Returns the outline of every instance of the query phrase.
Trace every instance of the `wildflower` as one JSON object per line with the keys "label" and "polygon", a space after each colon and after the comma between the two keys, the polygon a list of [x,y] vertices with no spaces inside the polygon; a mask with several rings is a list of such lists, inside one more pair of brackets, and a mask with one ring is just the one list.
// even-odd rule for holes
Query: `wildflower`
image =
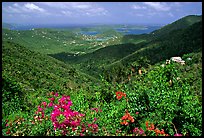
{"label": "wildflower", "polygon": [[52,107],[53,105],[53,103],[51,101],[48,106],[48,107]]}
{"label": "wildflower", "polygon": [[54,95],[55,93],[53,91],[49,94]]}
{"label": "wildflower", "polygon": [[38,112],[39,112],[43,111],[43,109],[38,107]]}
{"label": "wildflower", "polygon": [[177,133],[173,136],[182,136],[182,134]]}
{"label": "wildflower", "polygon": [[48,99],[53,102],[55,99],[54,97],[50,98]]}
{"label": "wildflower", "polygon": [[80,133],[80,136],[84,136],[84,134],[82,133]]}
{"label": "wildflower", "polygon": [[126,120],[120,123],[122,125],[128,125],[129,124]]}
{"label": "wildflower", "polygon": [[128,125],[128,122],[126,120],[130,120],[129,121],[133,123],[134,122],[134,118],[129,114],[131,113],[128,113],[127,109],[125,114],[121,119],[121,120],[125,120],[126,121],[121,122],[122,126],[124,123],[124,125]]}
{"label": "wildflower", "polygon": [[164,129],[162,129],[160,133],[163,135],[164,133],[165,135]]}
{"label": "wildflower", "polygon": [[146,126],[147,130],[149,126],[148,124],[148,121],[146,121]]}
{"label": "wildflower", "polygon": [[155,129],[154,124],[151,123],[151,130],[154,130]]}
{"label": "wildflower", "polygon": [[91,110],[95,110],[97,114],[98,112],[98,108],[91,108]]}
{"label": "wildflower", "polygon": [[160,130],[158,129],[153,130],[155,131],[157,137],[158,134],[160,134]]}
{"label": "wildflower", "polygon": [[47,103],[46,102],[42,102],[42,105],[44,105],[44,109],[46,107]]}
{"label": "wildflower", "polygon": [[117,93],[116,91],[116,97],[119,101],[123,96],[126,97],[126,94],[122,92],[118,91]]}
{"label": "wildflower", "polygon": [[6,127],[10,125],[6,124]]}
{"label": "wildflower", "polygon": [[144,132],[144,131],[141,127],[139,132],[141,136]]}
{"label": "wildflower", "polygon": [[6,133],[6,134],[10,134],[11,133],[9,128],[7,132]]}
{"label": "wildflower", "polygon": [[136,112],[136,114],[139,114],[139,112]]}
{"label": "wildflower", "polygon": [[56,94],[53,96],[58,97],[58,93],[54,93]]}
{"label": "wildflower", "polygon": [[151,124],[149,128],[148,121],[146,121],[146,126],[147,130],[154,130],[155,129],[154,124],[151,123]]}
{"label": "wildflower", "polygon": [[132,131],[135,133],[136,133],[140,130],[137,128],[136,128]]}

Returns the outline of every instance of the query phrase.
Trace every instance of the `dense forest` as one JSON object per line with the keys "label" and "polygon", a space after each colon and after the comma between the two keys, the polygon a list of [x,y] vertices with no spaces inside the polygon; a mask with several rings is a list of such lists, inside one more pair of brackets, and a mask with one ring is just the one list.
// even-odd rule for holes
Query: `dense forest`
{"label": "dense forest", "polygon": [[[134,35],[123,35],[106,26],[98,29],[103,33],[94,36],[90,35],[79,34],[80,31],[87,31],[83,28],[71,29],[36,29],[17,31],[19,30],[10,30],[11,25],[5,23],[2,30],[2,135],[13,136],[60,136],[64,135],[69,136],[202,136],[202,16],[189,15],[148,34]],[[180,57],[185,63],[174,61],[172,57]],[[87,30],[95,32],[94,28]]]}

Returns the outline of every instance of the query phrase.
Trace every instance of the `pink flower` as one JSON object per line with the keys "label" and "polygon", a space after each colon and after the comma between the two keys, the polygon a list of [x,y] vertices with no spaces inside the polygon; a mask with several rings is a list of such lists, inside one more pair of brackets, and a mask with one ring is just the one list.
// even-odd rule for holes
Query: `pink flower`
{"label": "pink flower", "polygon": [[173,136],[182,136],[182,134],[177,133]]}
{"label": "pink flower", "polygon": [[140,130],[140,132],[138,133],[143,134],[144,132],[144,131],[141,127]]}
{"label": "pink flower", "polygon": [[84,134],[82,133],[80,133],[80,136],[84,136]]}
{"label": "pink flower", "polygon": [[44,105],[44,109],[46,107],[47,103],[46,102],[42,102],[42,104]]}
{"label": "pink flower", "polygon": [[43,109],[39,107],[38,108],[38,112],[44,111],[43,110]]}
{"label": "pink flower", "polygon": [[132,131],[136,133],[140,130],[137,128],[136,128]]}
{"label": "pink flower", "polygon": [[91,110],[95,110],[97,114],[98,111],[98,108],[91,108]]}
{"label": "pink flower", "polygon": [[10,125],[6,124],[6,127]]}
{"label": "pink flower", "polygon": [[44,118],[44,112],[42,112],[42,118]]}
{"label": "pink flower", "polygon": [[52,107],[53,105],[53,103],[51,101],[48,106],[48,107]]}
{"label": "pink flower", "polygon": [[58,93],[55,93],[55,96],[58,97]]}
{"label": "pink flower", "polygon": [[55,99],[54,97],[50,98],[48,99],[53,102]]}
{"label": "pink flower", "polygon": [[94,118],[94,121],[98,120],[96,119],[98,118]]}
{"label": "pink flower", "polygon": [[139,112],[136,112],[136,114],[139,114]]}

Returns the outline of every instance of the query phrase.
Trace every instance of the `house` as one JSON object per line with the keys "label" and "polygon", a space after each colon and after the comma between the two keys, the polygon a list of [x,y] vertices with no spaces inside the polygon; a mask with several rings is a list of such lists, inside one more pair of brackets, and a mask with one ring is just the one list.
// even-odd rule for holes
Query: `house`
{"label": "house", "polygon": [[180,58],[182,57],[172,57],[171,60],[172,61],[179,63],[182,65],[185,65],[185,61]]}

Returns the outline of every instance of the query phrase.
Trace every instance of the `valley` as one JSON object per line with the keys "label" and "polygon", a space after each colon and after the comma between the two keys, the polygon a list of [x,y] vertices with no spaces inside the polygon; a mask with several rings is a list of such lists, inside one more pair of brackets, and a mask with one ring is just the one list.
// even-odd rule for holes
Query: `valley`
{"label": "valley", "polygon": [[[185,136],[198,136],[202,135],[202,16],[193,15],[189,15],[167,25],[161,26],[149,25],[99,25],[63,27],[32,28],[35,26],[25,27],[14,26],[11,24],[3,24],[2,33],[2,117],[2,134],[11,136],[15,135],[26,136],[54,136],[69,135],[78,136],[80,135],[87,136],[174,136],[177,134]],[[185,65],[171,61],[171,63],[167,65],[166,60],[172,57],[180,57],[185,61]]]}

